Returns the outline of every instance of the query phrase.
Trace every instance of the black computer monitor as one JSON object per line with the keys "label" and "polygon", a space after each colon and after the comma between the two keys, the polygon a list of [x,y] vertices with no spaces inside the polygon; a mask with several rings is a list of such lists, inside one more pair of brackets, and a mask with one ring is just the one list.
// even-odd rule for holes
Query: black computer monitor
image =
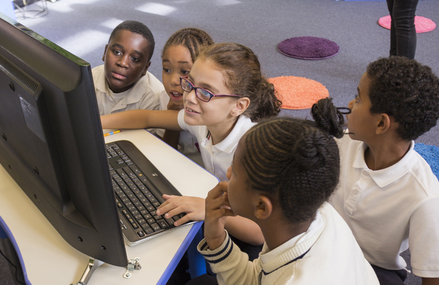
{"label": "black computer monitor", "polygon": [[128,262],[112,189],[104,141],[92,78],[90,65],[86,62],[17,22],[0,13],[0,161],[3,166],[63,238],[73,247],[91,257],[116,266],[126,266]]}

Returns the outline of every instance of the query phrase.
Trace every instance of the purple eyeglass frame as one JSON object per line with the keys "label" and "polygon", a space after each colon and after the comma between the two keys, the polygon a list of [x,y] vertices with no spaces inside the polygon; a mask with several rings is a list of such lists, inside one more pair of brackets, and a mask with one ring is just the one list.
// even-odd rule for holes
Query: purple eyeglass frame
{"label": "purple eyeglass frame", "polygon": [[[190,82],[187,76],[185,77],[180,77],[180,85],[185,92],[189,92],[187,91],[185,91],[182,85],[182,80],[184,80],[188,82],[192,89],[190,92],[193,90],[195,90],[195,94],[198,99],[204,102],[208,102],[214,97],[243,97],[240,95],[232,95],[218,94],[214,94],[211,92],[206,90],[206,89],[199,87],[195,87],[191,81]],[[210,96],[209,100],[207,100],[207,101],[202,98],[199,97],[197,89],[200,89],[206,91]]]}

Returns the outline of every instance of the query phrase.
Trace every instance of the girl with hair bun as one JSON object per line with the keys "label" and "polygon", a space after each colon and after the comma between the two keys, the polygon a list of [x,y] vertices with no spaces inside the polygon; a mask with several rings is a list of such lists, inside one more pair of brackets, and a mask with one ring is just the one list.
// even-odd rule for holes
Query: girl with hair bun
{"label": "girl with hair bun", "polygon": [[[184,107],[181,111],[171,110],[160,111],[144,110],[135,110],[102,116],[102,128],[119,129],[151,128],[155,127],[178,131],[185,130],[195,136],[198,142],[204,167],[222,181],[227,180],[226,171],[231,164],[236,147],[241,136],[261,119],[276,116],[280,111],[281,102],[276,98],[273,85],[268,82],[261,72],[259,60],[250,48],[234,43],[222,43],[208,46],[201,50],[192,67],[187,77],[180,77],[180,85],[184,92],[183,97]],[[197,221],[204,220],[205,212],[205,200],[197,197],[177,197],[164,195],[166,201],[158,208],[157,213],[166,217],[172,217],[181,213],[187,213],[173,224],[178,226],[191,220]],[[263,237],[257,225],[241,216],[228,220],[227,228],[231,234],[240,240],[253,245],[262,245]],[[260,248],[254,252],[256,256]]]}
{"label": "girl with hair bun", "polygon": [[[214,189],[210,191],[206,200],[205,239],[200,242],[198,249],[209,263],[220,284],[379,284],[372,268],[365,258],[349,228],[331,205],[326,202],[338,184],[340,171],[339,151],[334,137],[343,136],[344,117],[328,98],[317,103],[312,109],[315,122],[287,117],[272,118],[261,122],[249,130],[240,140],[232,164],[228,172],[229,182],[220,182]],[[235,215],[243,216],[255,222],[261,229],[266,241],[258,259],[250,262],[247,255],[234,246],[224,225]]]}

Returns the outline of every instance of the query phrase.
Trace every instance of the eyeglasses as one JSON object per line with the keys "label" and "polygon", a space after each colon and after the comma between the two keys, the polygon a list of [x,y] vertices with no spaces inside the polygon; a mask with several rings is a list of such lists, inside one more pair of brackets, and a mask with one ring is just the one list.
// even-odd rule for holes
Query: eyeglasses
{"label": "eyeglasses", "polygon": [[193,90],[195,90],[195,94],[197,98],[201,100],[201,101],[208,102],[214,97],[243,97],[239,95],[226,95],[214,94],[200,87],[196,87],[186,78],[188,77],[180,77],[180,84],[182,88],[184,91],[189,93]]}

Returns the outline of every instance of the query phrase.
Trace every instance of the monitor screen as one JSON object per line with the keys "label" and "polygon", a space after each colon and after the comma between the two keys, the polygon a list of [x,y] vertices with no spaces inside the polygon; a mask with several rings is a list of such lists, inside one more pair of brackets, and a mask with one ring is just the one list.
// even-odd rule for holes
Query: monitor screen
{"label": "monitor screen", "polygon": [[97,103],[89,64],[17,22],[0,13],[0,162],[17,183],[64,239],[73,247],[91,257],[116,266],[127,266],[127,258],[114,198]]}

